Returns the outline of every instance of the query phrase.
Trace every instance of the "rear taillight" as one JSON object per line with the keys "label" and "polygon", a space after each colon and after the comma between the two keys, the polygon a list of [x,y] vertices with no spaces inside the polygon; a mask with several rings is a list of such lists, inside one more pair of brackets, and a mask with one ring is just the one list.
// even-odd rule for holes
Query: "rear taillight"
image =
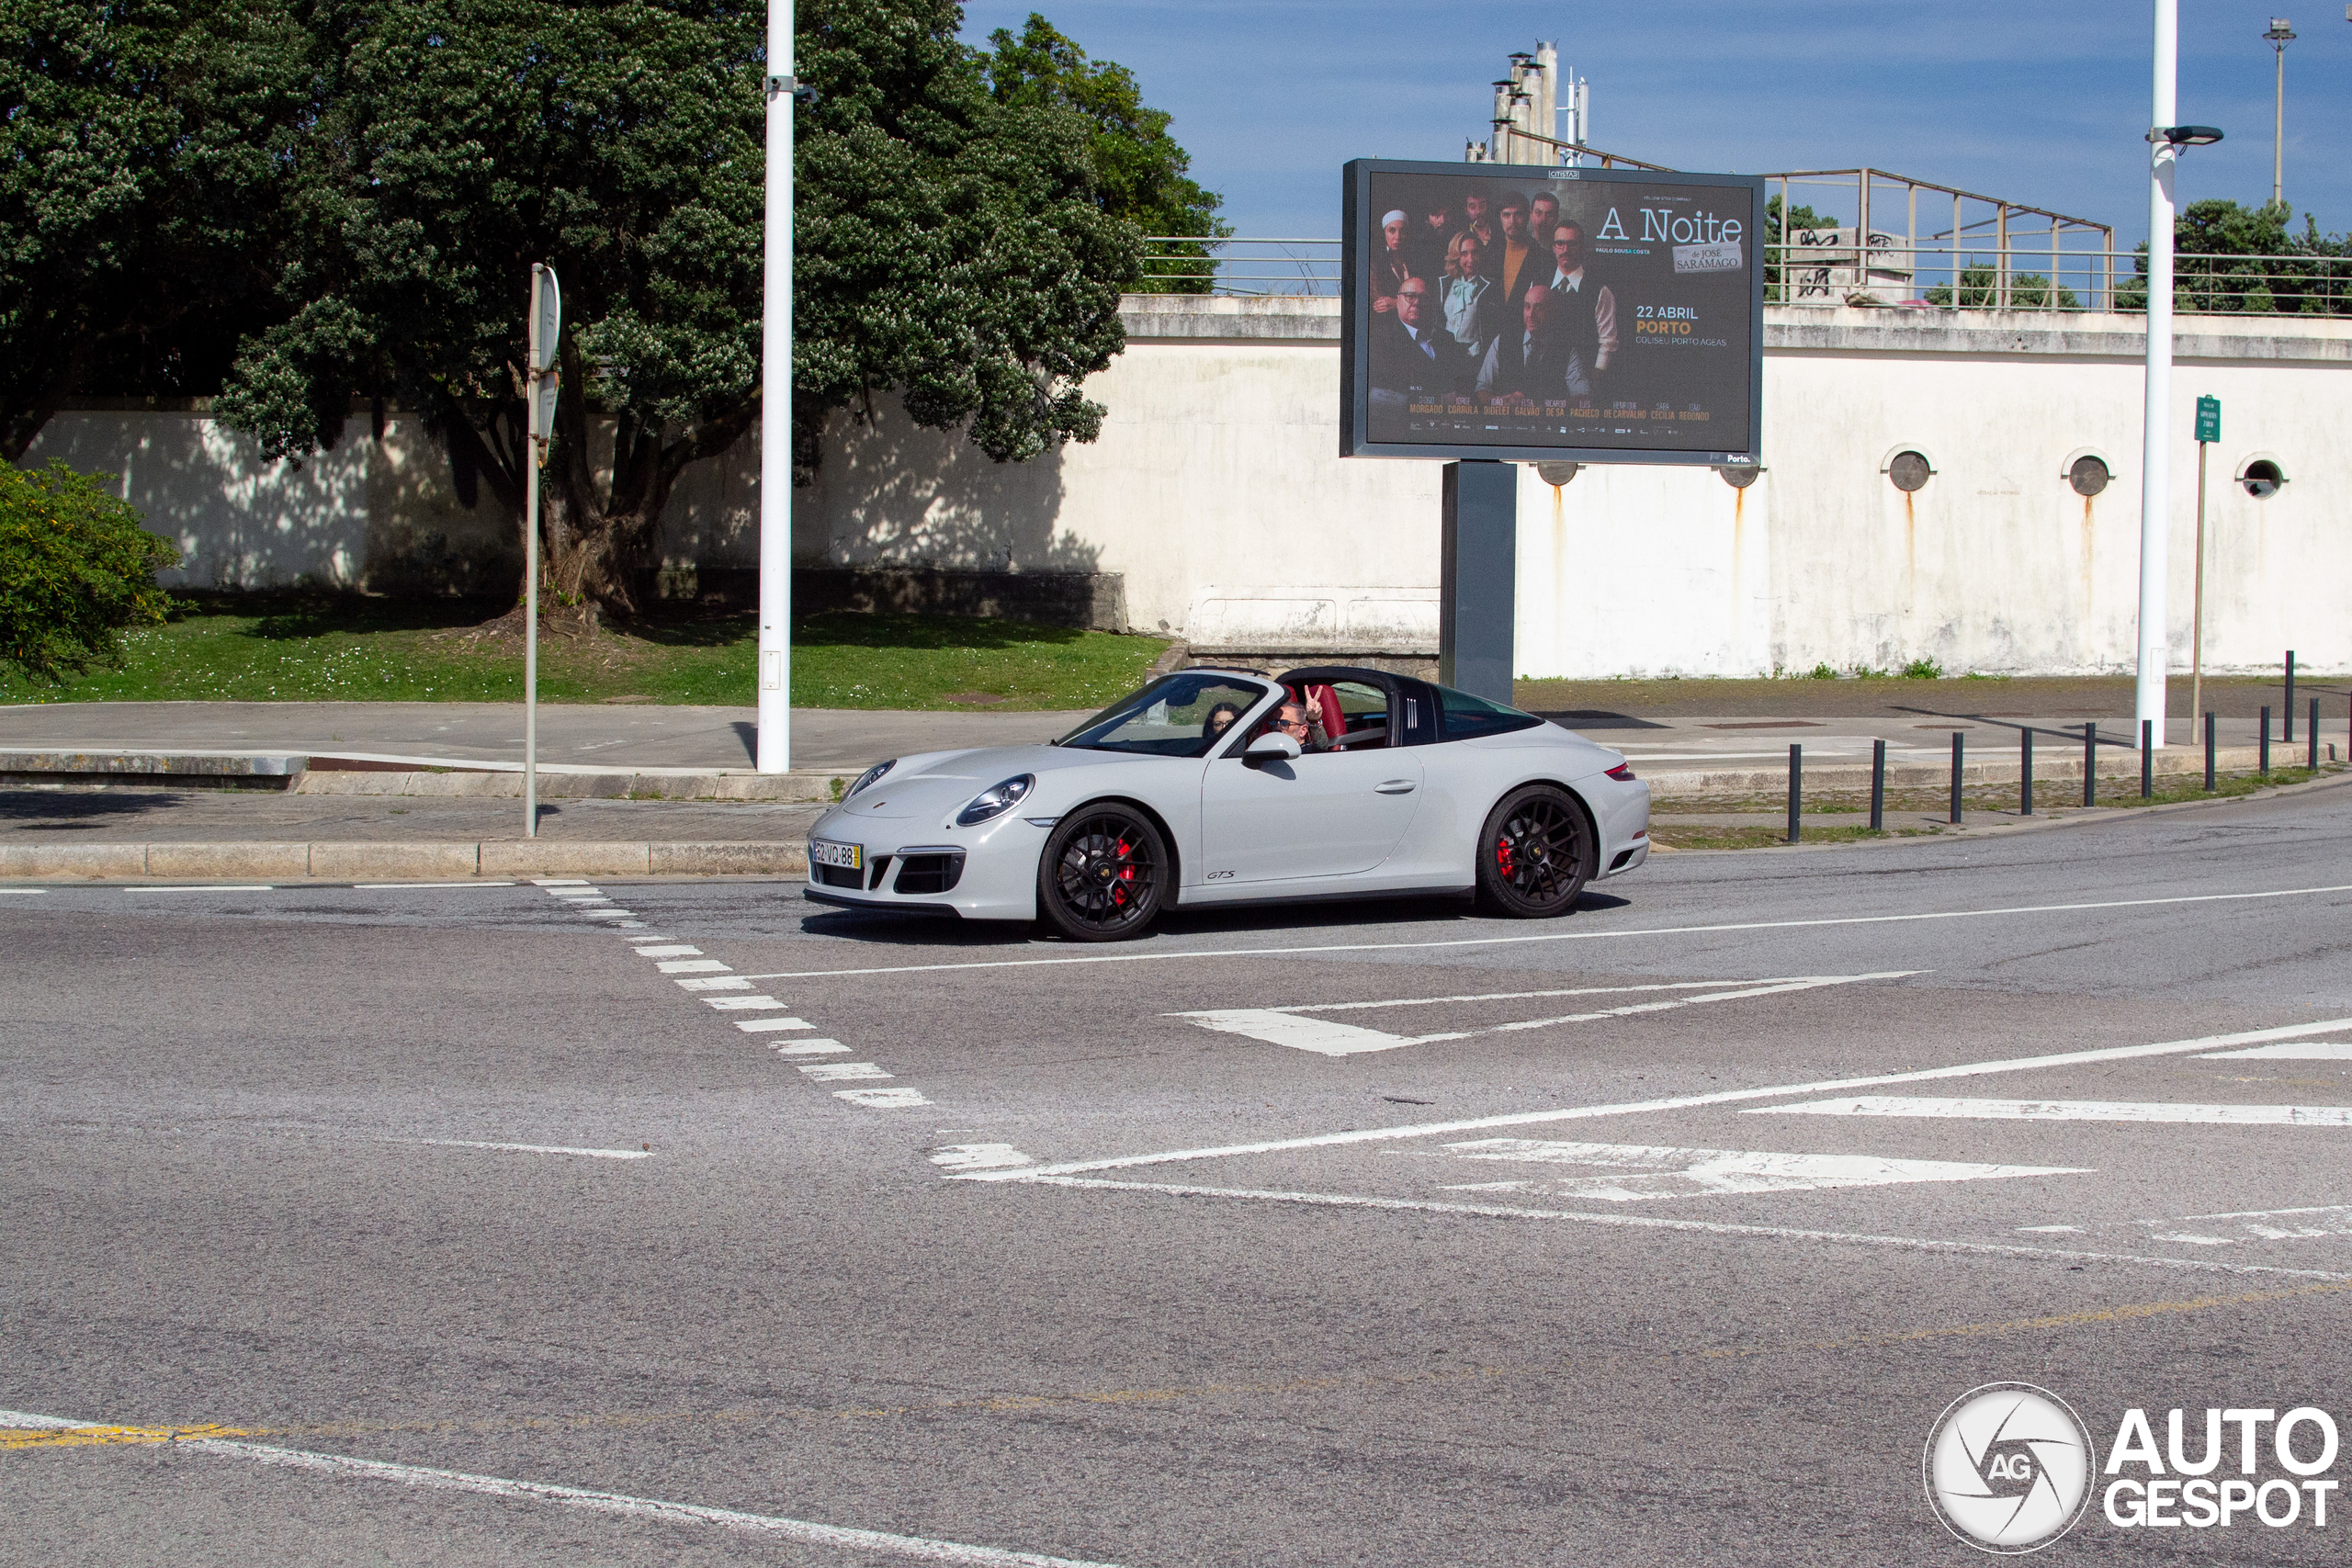
{"label": "rear taillight", "polygon": [[1606,776],[1619,782],[1633,782],[1637,777],[1629,764],[1620,764],[1618,767],[1609,770]]}

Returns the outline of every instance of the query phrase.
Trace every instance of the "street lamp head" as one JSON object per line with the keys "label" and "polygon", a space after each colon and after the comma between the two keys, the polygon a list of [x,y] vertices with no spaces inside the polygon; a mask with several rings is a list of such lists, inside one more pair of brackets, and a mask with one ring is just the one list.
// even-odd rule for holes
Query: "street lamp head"
{"label": "street lamp head", "polygon": [[[2269,28],[2263,36],[2283,49],[2284,42],[2292,40],[2297,35],[2291,30],[2289,19],[2282,17],[2271,17]],[[2347,19],[2352,19],[2352,7],[2347,7]]]}
{"label": "street lamp head", "polygon": [[2157,128],[2150,132],[2148,139],[2151,142],[2161,141],[2175,148],[2211,145],[2223,141],[2223,132],[2219,128],[2193,125]]}

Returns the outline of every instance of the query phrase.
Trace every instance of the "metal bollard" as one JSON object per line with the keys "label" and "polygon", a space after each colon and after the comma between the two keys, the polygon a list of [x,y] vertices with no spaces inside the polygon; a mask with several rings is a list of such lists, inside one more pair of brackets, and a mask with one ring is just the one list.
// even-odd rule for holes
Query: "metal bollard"
{"label": "metal bollard", "polygon": [[2283,724],[2283,739],[2290,743],[2294,739],[2294,716],[2295,652],[2290,649],[2286,653],[2282,718]]}
{"label": "metal bollard", "polygon": [[2141,745],[2141,797],[2145,800],[2153,796],[2153,770],[2154,720],[2143,720],[2142,724]]}
{"label": "metal bollard", "polygon": [[2097,772],[2097,727],[2095,722],[2086,722],[2085,733],[2083,805],[2087,807],[2096,805]]}
{"label": "metal bollard", "polygon": [[2205,761],[2204,773],[2204,788],[2209,794],[2216,790],[2216,715],[2209,709],[2203,716]]}
{"label": "metal bollard", "polygon": [[1797,843],[1801,837],[1801,804],[1803,767],[1801,744],[1792,743],[1789,749],[1787,818],[1787,842]]}
{"label": "metal bollard", "polygon": [[2320,764],[2319,720],[2320,704],[2318,698],[2312,698],[2310,702],[2307,730],[2308,749],[2307,768],[2315,773]]}
{"label": "metal bollard", "polygon": [[2259,770],[2260,774],[2267,775],[2270,770],[2271,731],[2271,710],[2267,705],[2260,708]]}
{"label": "metal bollard", "polygon": [[1874,832],[1883,831],[1885,774],[1886,743],[1883,739],[1874,740],[1871,800],[1870,829]]}
{"label": "metal bollard", "polygon": [[1962,780],[1964,739],[1963,732],[1954,730],[1952,734],[1950,814],[1951,824],[1957,825],[1962,823]]}
{"label": "metal bollard", "polygon": [[2020,816],[2027,817],[2033,815],[2033,732],[2030,727],[2020,730]]}

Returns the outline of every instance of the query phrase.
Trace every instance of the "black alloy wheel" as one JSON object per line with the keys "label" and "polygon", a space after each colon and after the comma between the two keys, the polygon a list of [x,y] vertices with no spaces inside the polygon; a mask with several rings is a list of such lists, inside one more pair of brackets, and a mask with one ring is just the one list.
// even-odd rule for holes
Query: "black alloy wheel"
{"label": "black alloy wheel", "polygon": [[1041,919],[1061,935],[1075,941],[1113,941],[1138,936],[1150,925],[1161,908],[1170,860],[1162,836],[1144,814],[1124,806],[1100,806],[1084,808],[1063,818],[1048,840],[1039,867],[1038,906]]}
{"label": "black alloy wheel", "polygon": [[1519,918],[1542,918],[1568,913],[1597,867],[1596,833],[1583,807],[1570,794],[1554,785],[1537,784],[1521,787],[1505,797],[1487,817],[1478,847],[1476,871],[1480,900],[1495,912]]}

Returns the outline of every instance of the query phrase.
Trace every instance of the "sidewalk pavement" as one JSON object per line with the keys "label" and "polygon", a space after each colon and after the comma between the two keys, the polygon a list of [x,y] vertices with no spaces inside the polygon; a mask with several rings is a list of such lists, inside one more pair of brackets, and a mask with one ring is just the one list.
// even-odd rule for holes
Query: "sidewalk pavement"
{"label": "sidewalk pavement", "polygon": [[[368,773],[448,768],[517,773],[523,761],[523,708],[514,704],[230,703],[83,703],[0,707],[0,774],[28,771],[7,754],[308,760],[275,773],[345,773],[344,781],[304,780],[304,793],[384,793],[389,784],[362,782]],[[1771,717],[1620,713],[1589,707],[1544,715],[1625,754],[1644,774],[1702,788],[1696,774],[1785,771],[1789,743],[1802,743],[1807,768],[1868,765],[1873,740],[1887,741],[1890,768],[1948,764],[1951,735],[1961,733],[1972,761],[2014,760],[2022,730],[2035,732],[2037,772],[2059,778],[2072,761],[2077,778],[2086,711],[2106,711],[2082,702],[2048,712],[1891,710],[1815,713],[1797,705],[1838,682],[1772,682],[1788,687],[1792,711]],[[707,781],[754,774],[756,708],[548,704],[539,709],[539,766],[555,778],[647,781],[645,789],[556,784],[556,794],[744,795]],[[790,741],[792,770],[815,784],[853,776],[876,761],[914,751],[1033,742],[1064,732],[1086,716],[1081,712],[930,712],[794,709]],[[2108,720],[2098,728],[2102,767],[2136,772],[2137,736],[2128,721]],[[2160,764],[2167,773],[2201,766],[2201,750],[2186,719],[2175,719]],[[2251,716],[2221,719],[2218,739],[2227,752],[2252,755],[2258,730]],[[2343,714],[2323,713],[2324,732],[2344,753],[2348,738]],[[445,784],[432,793],[491,793]]]}

